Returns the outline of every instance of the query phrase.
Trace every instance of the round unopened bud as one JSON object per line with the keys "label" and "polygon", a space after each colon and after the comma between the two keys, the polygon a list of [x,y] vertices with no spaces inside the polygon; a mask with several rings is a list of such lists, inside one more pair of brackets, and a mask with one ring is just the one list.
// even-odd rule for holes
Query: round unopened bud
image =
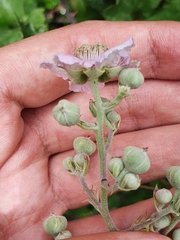
{"label": "round unopened bud", "polygon": [[120,84],[123,85],[128,86],[132,89],[135,89],[141,86],[144,82],[144,77],[140,71],[136,68],[125,68],[127,69],[123,69],[120,73],[118,79]]}
{"label": "round unopened bud", "polygon": [[85,153],[77,153],[74,157],[73,159],[76,170],[81,172],[83,176],[85,176],[88,170],[90,159],[89,155]]}
{"label": "round unopened bud", "polygon": [[137,174],[141,174],[149,170],[150,166],[150,161],[146,153],[146,150],[131,146],[129,146],[125,148],[124,151],[122,158],[123,161],[126,169],[130,172]]}
{"label": "round unopened bud", "polygon": [[113,111],[109,111],[111,112],[107,113],[106,118],[107,116],[108,121],[112,123],[115,123],[120,121],[120,116],[117,112]]}
{"label": "round unopened bud", "polygon": [[170,202],[172,199],[172,194],[168,189],[162,188],[164,189],[160,189],[155,193],[155,197],[158,202],[162,204],[166,204]]}
{"label": "round unopened bud", "polygon": [[84,137],[77,137],[76,139],[75,137],[73,144],[74,150],[78,153],[85,153],[89,155],[93,154],[96,150],[96,145],[90,138]]}
{"label": "round unopened bud", "polygon": [[58,104],[58,105],[55,106],[53,110],[53,115],[54,117],[58,122],[59,123],[64,126],[72,126],[78,123],[80,119],[80,110],[78,106],[78,105],[67,100],[60,100]]}
{"label": "round unopened bud", "polygon": [[113,178],[117,178],[122,170],[123,170],[124,166],[122,160],[119,158],[118,158],[114,157],[116,158],[111,158],[108,164],[108,169]]}
{"label": "round unopened bud", "polygon": [[73,163],[73,158],[71,157],[66,157],[63,161],[63,166],[70,174],[74,174],[75,168],[74,161]]}
{"label": "round unopened bud", "polygon": [[72,235],[70,231],[66,230],[62,231],[55,237],[55,240],[67,239],[72,237]]}
{"label": "round unopened bud", "polygon": [[55,237],[62,231],[66,229],[67,225],[67,219],[63,216],[58,216],[52,215],[46,219],[43,223],[43,227],[45,231],[46,232],[52,236]]}
{"label": "round unopened bud", "polygon": [[175,230],[174,229],[172,236],[172,240],[179,240],[180,238],[180,228],[179,228]]}
{"label": "round unopened bud", "polygon": [[124,191],[136,190],[138,187],[139,189],[139,187],[141,183],[139,176],[132,173],[127,173],[121,181],[119,185],[119,189],[120,189]]}
{"label": "round unopened bud", "polygon": [[166,176],[170,184],[177,189],[180,189],[180,167],[178,166],[173,166],[169,168],[166,172]]}
{"label": "round unopened bud", "polygon": [[171,222],[171,217],[169,215],[165,215],[167,216],[164,216],[158,220],[153,223],[153,226],[158,230],[160,230],[168,226],[169,226],[169,225]]}

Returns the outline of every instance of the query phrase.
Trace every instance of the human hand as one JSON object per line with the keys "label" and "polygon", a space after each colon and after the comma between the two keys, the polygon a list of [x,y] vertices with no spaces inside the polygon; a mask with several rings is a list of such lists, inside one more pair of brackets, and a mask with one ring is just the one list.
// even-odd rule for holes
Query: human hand
{"label": "human hand", "polygon": [[[0,49],[0,77],[1,81],[0,92],[0,108],[1,114],[0,123],[1,127],[0,146],[1,157],[0,164],[0,239],[14,240],[19,239],[40,239],[47,240],[51,238],[42,230],[42,222],[52,211],[57,215],[62,215],[66,210],[76,208],[85,205],[86,195],[82,193],[82,188],[77,179],[69,175],[62,166],[62,160],[73,153],[72,144],[74,138],[80,135],[91,135],[91,139],[95,139],[91,132],[85,132],[77,127],[61,127],[53,118],[51,112],[59,98],[65,98],[77,103],[81,109],[82,119],[91,121],[91,117],[87,109],[91,94],[79,93],[69,93],[67,81],[62,80],[50,72],[38,68],[40,62],[44,60],[50,60],[53,54],[60,53],[66,53],[70,54],[80,45],[84,43],[92,43],[100,41],[110,47],[118,45],[128,38],[133,37],[136,45],[130,53],[132,59],[141,60],[141,70],[147,80],[141,88],[130,91],[134,99],[126,98],[117,109],[122,118],[122,124],[110,150],[111,155],[119,156],[127,145],[134,145],[140,147],[148,147],[148,155],[151,160],[151,168],[146,174],[142,175],[142,182],[147,182],[164,177],[168,166],[179,164],[179,144],[180,136],[178,132],[180,123],[179,96],[180,84],[179,86],[180,68],[178,62],[180,54],[178,33],[180,29],[180,23],[172,22],[103,22],[93,21],[70,26],[53,31],[27,39]],[[112,239],[167,239],[165,236],[140,232],[104,233],[108,230],[100,216],[90,218],[73,221],[69,223],[68,228],[77,239],[109,239],[110,235]],[[126,230],[140,215],[149,214],[154,211],[152,199],[111,212],[112,216],[119,229]],[[97,157],[95,153],[91,159],[90,167],[86,180],[95,190],[99,183]],[[102,96],[113,97],[118,84],[114,81],[106,84],[106,87],[101,90]],[[97,234],[84,236],[93,233]]]}

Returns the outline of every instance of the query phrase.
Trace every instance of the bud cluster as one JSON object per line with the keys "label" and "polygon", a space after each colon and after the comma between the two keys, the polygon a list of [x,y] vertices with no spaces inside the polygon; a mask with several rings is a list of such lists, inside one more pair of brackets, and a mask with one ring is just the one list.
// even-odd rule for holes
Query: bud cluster
{"label": "bud cluster", "polygon": [[140,179],[138,175],[143,173],[149,170],[150,166],[150,161],[146,153],[146,150],[131,146],[129,146],[124,149],[123,157],[119,158],[116,157],[111,159],[110,160],[108,164],[108,169],[110,173],[115,180],[115,183],[119,190],[128,191],[137,189],[140,185]]}
{"label": "bud cluster", "polygon": [[74,149],[76,152],[75,156],[73,157],[66,157],[63,161],[63,165],[66,170],[71,174],[77,175],[75,174],[79,173],[84,177],[86,174],[87,173],[90,161],[90,155],[92,155],[96,150],[96,145],[90,138],[84,137],[79,137],[75,138],[73,143]]}

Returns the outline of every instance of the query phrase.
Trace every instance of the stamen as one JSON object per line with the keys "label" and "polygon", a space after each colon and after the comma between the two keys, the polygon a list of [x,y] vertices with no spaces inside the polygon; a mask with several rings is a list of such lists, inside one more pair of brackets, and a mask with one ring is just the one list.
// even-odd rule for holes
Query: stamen
{"label": "stamen", "polygon": [[97,42],[92,45],[85,44],[81,45],[74,53],[74,57],[75,56],[81,59],[82,60],[86,61],[89,60],[93,60],[97,59],[98,56],[104,52],[108,50],[108,47],[105,45],[101,43]]}

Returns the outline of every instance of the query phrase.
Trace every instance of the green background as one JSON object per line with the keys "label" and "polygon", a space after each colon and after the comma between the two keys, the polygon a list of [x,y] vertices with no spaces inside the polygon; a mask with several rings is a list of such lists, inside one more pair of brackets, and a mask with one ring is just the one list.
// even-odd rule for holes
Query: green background
{"label": "green background", "polygon": [[[70,24],[87,20],[99,20],[122,21],[144,20],[148,21],[153,20],[171,20],[180,21],[180,0],[102,0],[69,0],[65,1],[53,0],[0,0],[0,47],[43,32]],[[114,209],[123,206],[127,205],[152,197],[152,186],[156,186],[157,182],[159,187],[168,186],[164,185],[165,180],[160,181],[147,184],[147,189],[141,188],[136,191],[115,194],[110,197],[109,204],[110,209]],[[70,220],[96,214],[96,212],[92,206],[88,205],[88,206],[78,209],[66,212],[66,217]]]}

